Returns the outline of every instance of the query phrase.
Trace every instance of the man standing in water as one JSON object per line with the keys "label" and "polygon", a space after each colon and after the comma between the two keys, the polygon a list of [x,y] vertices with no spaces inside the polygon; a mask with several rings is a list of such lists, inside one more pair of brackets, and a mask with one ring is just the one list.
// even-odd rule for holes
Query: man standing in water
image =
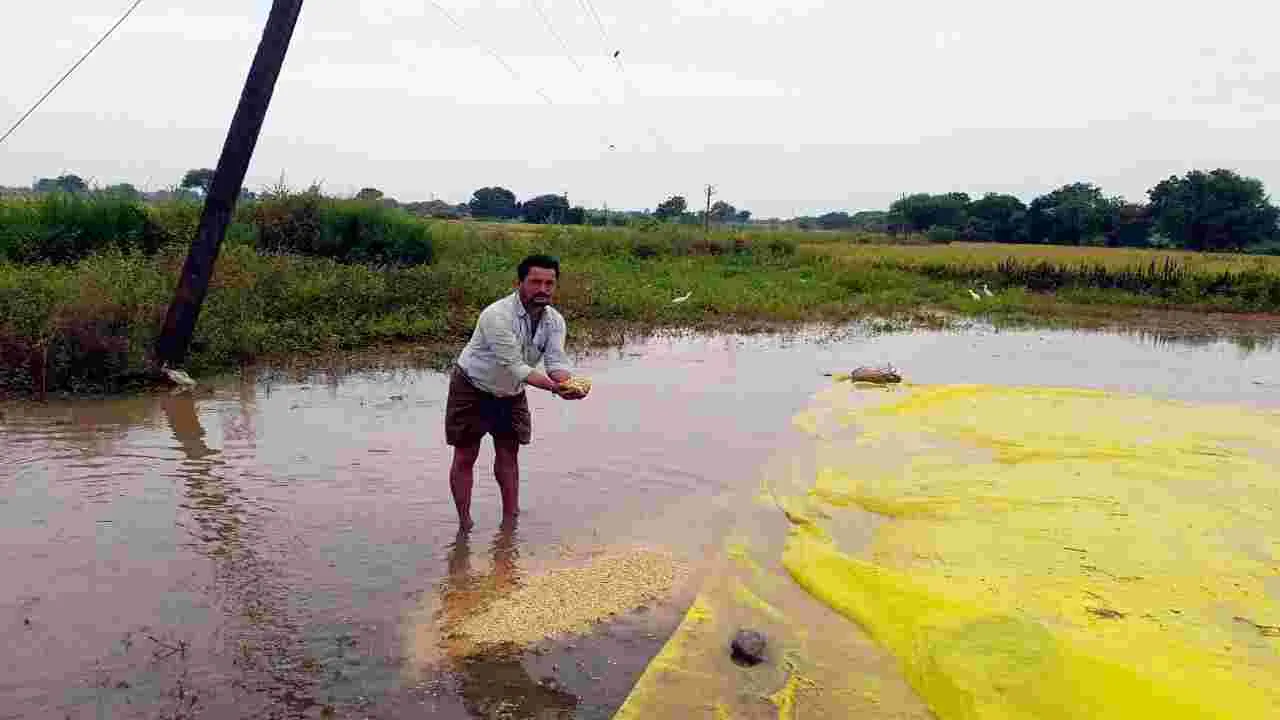
{"label": "man standing in water", "polygon": [[[513,526],[519,513],[518,494],[519,478],[518,455],[520,446],[531,443],[531,416],[525,392],[527,384],[566,399],[578,399],[576,393],[560,386],[572,377],[564,346],[567,323],[551,304],[560,272],[559,261],[543,254],[525,258],[518,267],[515,291],[482,310],[472,336],[452,368],[445,416],[446,440],[454,449],[450,475],[451,489],[462,530],[473,526],[470,510],[474,472],[483,436],[492,434],[495,451],[494,473],[501,493],[504,526]],[[546,366],[545,374],[535,368],[541,360]]]}

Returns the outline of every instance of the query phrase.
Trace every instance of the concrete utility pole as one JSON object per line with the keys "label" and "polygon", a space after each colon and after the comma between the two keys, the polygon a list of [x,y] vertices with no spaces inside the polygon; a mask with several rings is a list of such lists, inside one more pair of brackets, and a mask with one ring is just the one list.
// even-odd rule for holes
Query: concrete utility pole
{"label": "concrete utility pole", "polygon": [[704,216],[704,235],[709,234],[711,202],[711,199],[716,190],[713,185],[708,184],[706,187],[706,210]]}
{"label": "concrete utility pole", "polygon": [[169,308],[157,343],[155,361],[158,367],[179,368],[186,360],[189,346],[223,240],[259,137],[275,86],[303,5],[303,0],[273,0],[272,7],[234,115],[208,192],[197,232],[184,265],[174,299]]}

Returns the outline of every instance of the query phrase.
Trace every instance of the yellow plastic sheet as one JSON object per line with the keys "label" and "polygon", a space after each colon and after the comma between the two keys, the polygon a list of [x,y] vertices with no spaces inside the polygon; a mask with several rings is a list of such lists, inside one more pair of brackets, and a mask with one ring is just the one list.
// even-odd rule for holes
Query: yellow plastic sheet
{"label": "yellow plastic sheet", "polygon": [[[1280,718],[1280,414],[1229,406],[1197,406],[1140,397],[1067,389],[940,386],[869,392],[838,383],[796,419],[796,426],[814,437],[814,454],[771,476],[762,497],[785,527],[773,534],[757,516],[739,525],[743,536],[726,545],[730,580],[710,580],[700,601],[698,623],[685,623],[638,686],[619,717],[834,717],[1045,718]],[[769,627],[784,647],[765,672],[726,666],[721,657],[735,627],[749,622]],[[807,604],[814,598],[848,624],[839,628]],[[717,627],[716,612],[729,617]]]}

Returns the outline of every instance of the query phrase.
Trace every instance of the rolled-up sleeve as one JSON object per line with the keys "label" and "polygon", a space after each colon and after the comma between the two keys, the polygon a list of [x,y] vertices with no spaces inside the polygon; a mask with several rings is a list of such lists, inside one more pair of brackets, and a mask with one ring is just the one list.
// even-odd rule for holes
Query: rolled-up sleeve
{"label": "rolled-up sleeve", "polygon": [[500,313],[487,310],[481,314],[479,322],[480,328],[488,345],[498,360],[498,364],[510,371],[518,382],[523,382],[535,369],[526,363],[522,353],[522,347],[511,325],[510,318]]}
{"label": "rolled-up sleeve", "polygon": [[559,371],[571,373],[573,369],[565,350],[565,343],[567,331],[565,322],[560,317],[548,329],[547,346],[543,358],[546,369],[549,373]]}

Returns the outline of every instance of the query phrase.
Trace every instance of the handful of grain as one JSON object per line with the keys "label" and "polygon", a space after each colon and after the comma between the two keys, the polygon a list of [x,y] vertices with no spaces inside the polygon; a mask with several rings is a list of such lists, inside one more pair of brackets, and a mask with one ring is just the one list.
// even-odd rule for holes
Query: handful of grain
{"label": "handful of grain", "polygon": [[592,386],[592,382],[589,378],[581,376],[575,376],[560,384],[562,391],[562,397],[570,399],[578,399],[585,398],[589,393]]}

